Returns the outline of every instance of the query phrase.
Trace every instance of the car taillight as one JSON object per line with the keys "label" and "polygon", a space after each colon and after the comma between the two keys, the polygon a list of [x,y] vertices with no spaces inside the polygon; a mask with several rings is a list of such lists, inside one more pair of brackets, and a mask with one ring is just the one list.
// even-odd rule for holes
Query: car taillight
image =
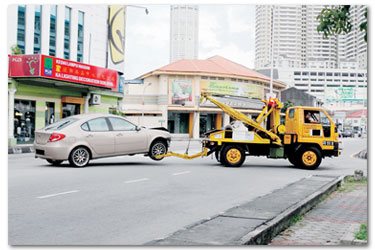
{"label": "car taillight", "polygon": [[49,142],[54,142],[59,141],[65,138],[65,135],[64,134],[56,133],[52,133],[49,139]]}

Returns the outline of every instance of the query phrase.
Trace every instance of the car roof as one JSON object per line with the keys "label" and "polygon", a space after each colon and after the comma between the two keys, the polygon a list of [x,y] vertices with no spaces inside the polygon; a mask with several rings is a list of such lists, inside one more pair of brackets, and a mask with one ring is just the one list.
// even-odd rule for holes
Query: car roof
{"label": "car roof", "polygon": [[96,113],[88,113],[86,114],[82,114],[66,117],[68,118],[72,118],[81,119],[79,120],[84,119],[91,119],[101,117],[122,117],[120,116],[110,114]]}

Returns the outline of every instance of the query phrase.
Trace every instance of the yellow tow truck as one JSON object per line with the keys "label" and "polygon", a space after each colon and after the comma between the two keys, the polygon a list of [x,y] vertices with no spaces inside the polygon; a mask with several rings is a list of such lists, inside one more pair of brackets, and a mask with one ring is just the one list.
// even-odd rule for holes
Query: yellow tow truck
{"label": "yellow tow truck", "polygon": [[231,117],[234,121],[223,130],[216,130],[207,132],[202,143],[203,151],[199,153],[189,156],[187,153],[181,154],[170,152],[158,157],[165,157],[174,156],[186,159],[192,159],[207,156],[214,153],[218,161],[222,164],[228,167],[240,167],[243,163],[246,156],[265,156],[268,158],[287,158],[293,165],[308,169],[318,169],[323,157],[336,157],[340,155],[337,127],[328,114],[324,109],[315,107],[296,106],[288,108],[285,115],[285,125],[280,124],[280,111],[282,106],[277,98],[271,98],[268,100],[261,100],[265,105],[262,111],[255,121],[242,113],[218,101],[208,94],[202,92],[201,102],[205,99],[210,101],[216,105]]}

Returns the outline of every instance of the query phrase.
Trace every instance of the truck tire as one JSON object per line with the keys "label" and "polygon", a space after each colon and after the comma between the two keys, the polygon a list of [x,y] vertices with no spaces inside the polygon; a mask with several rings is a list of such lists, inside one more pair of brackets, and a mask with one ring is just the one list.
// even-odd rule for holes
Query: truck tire
{"label": "truck tire", "polygon": [[308,148],[303,148],[299,150],[298,154],[298,158],[296,163],[301,167],[305,169],[312,170],[314,170],[318,168],[322,160],[322,156],[320,150],[319,150],[315,147],[306,147]]}
{"label": "truck tire", "polygon": [[297,165],[297,160],[295,156],[291,155],[288,155],[288,159],[289,161],[292,165],[297,166],[298,164]]}
{"label": "truck tire", "polygon": [[222,164],[220,155],[221,151],[220,153],[221,149],[218,150],[216,150],[215,153],[215,157],[218,162]]}
{"label": "truck tire", "polygon": [[220,160],[222,164],[228,167],[240,167],[243,163],[246,157],[245,152],[242,147],[235,145],[227,145],[221,150],[220,155]]}

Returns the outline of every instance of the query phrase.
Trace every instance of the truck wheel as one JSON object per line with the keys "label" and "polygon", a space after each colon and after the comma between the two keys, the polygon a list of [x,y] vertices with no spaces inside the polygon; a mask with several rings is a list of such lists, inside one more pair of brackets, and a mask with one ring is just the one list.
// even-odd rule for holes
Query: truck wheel
{"label": "truck wheel", "polygon": [[227,145],[220,153],[220,157],[221,163],[228,167],[240,167],[243,163],[245,159],[245,151],[240,147],[236,145]]}
{"label": "truck wheel", "polygon": [[215,152],[215,156],[216,160],[220,163],[222,163],[220,157],[221,159],[220,155],[220,151],[222,150],[216,150]]}
{"label": "truck wheel", "polygon": [[289,162],[293,165],[296,166],[297,164],[296,156],[295,158],[293,155],[289,155],[288,158]]}
{"label": "truck wheel", "polygon": [[306,169],[313,170],[318,168],[320,164],[322,159],[321,152],[317,149],[314,147],[308,147],[310,148],[306,148],[299,151],[301,152],[298,154],[299,158],[297,162],[302,167]]}

